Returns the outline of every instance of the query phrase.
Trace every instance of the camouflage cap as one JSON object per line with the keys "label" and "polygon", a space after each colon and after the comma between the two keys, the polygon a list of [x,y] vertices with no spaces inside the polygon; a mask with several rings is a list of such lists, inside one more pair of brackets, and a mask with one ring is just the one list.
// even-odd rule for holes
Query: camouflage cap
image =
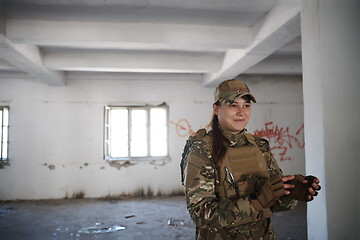
{"label": "camouflage cap", "polygon": [[248,95],[252,101],[256,103],[256,101],[255,97],[251,94],[249,89],[247,85],[243,82],[239,80],[233,79],[229,79],[231,80],[226,80],[219,84],[214,93],[214,102],[216,102],[220,100],[228,101],[232,101],[239,97],[242,97]]}

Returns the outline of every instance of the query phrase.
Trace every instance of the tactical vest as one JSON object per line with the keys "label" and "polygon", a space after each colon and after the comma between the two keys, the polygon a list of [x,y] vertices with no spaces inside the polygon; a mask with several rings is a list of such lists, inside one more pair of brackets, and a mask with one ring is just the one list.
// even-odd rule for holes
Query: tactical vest
{"label": "tactical vest", "polygon": [[[262,153],[256,143],[254,138],[251,134],[245,133],[245,135],[250,144],[238,147],[228,147],[225,155],[223,159],[220,163],[217,163],[218,175],[218,180],[215,189],[216,193],[219,198],[227,198],[231,199],[246,198],[251,194],[255,194],[266,180],[270,178],[269,169],[271,169],[270,163],[266,160],[266,155]],[[259,220],[268,218],[272,216],[272,212],[268,207],[259,212],[255,212],[246,218],[236,222],[236,225],[247,224],[245,223],[255,222]]]}
{"label": "tactical vest", "polygon": [[245,146],[237,147],[228,147],[225,155],[222,161],[218,165],[219,184],[217,187],[218,198],[231,198],[246,197],[250,194],[255,193],[258,188],[265,180],[270,178],[268,170],[268,163],[256,143],[252,135],[246,133],[246,136],[250,144]]}
{"label": "tactical vest", "polygon": [[[251,134],[245,133],[246,137],[250,144],[238,147],[228,147],[225,155],[223,159],[220,163],[214,163],[217,171],[217,178],[215,181],[215,192],[218,198],[227,198],[235,200],[241,198],[246,198],[251,194],[257,192],[263,183],[270,178],[269,172],[272,168],[266,154],[263,154],[257,145],[254,138]],[[236,221],[235,226],[257,221],[268,218],[272,216],[272,212],[268,207],[259,212],[255,212],[248,217],[244,219]],[[203,131],[199,135],[195,136],[196,140],[204,141],[209,148],[208,151],[211,151],[211,136]]]}

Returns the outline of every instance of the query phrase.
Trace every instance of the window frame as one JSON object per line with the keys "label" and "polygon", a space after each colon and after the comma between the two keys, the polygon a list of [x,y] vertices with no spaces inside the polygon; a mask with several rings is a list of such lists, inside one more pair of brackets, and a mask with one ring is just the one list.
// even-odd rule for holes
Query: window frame
{"label": "window frame", "polygon": [[[0,106],[0,111],[2,112],[1,116],[0,127],[0,164],[8,164],[9,162],[9,134],[10,116],[10,107],[8,106]],[[6,142],[7,143],[6,150],[6,158],[3,158],[3,144],[5,140]],[[7,111],[7,125],[4,125],[4,109],[8,110]],[[6,132],[7,132],[6,140],[3,135],[4,133],[4,129],[7,128]]]}
{"label": "window frame", "polygon": [[[104,159],[108,161],[154,161],[159,160],[163,161],[166,160],[170,160],[169,153],[169,106],[165,104],[167,103],[163,103],[159,105],[152,105],[148,104],[142,105],[109,105],[105,106],[104,111]],[[146,126],[147,136],[147,156],[135,157],[130,156],[126,157],[111,157],[111,139],[110,132],[111,134],[110,117],[110,113],[109,115],[111,109],[128,109],[128,152],[130,155],[131,141],[131,110],[143,109],[146,110],[147,118]],[[150,137],[150,110],[156,108],[162,108],[166,110],[166,128],[167,150],[166,148],[167,155],[163,156],[150,156],[150,148],[151,144]]]}

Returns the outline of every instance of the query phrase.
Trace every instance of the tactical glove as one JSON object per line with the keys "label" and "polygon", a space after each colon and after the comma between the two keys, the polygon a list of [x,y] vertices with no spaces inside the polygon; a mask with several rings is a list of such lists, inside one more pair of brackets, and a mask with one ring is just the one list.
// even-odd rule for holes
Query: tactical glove
{"label": "tactical glove", "polygon": [[314,189],[311,184],[314,183],[314,179],[317,177],[310,175],[308,177],[307,175],[304,179],[308,181],[308,183],[310,186],[308,187],[311,187],[315,190],[313,191],[317,191],[321,190],[321,186],[319,184],[318,186],[319,188],[318,189]]}
{"label": "tactical glove", "polygon": [[257,195],[250,195],[250,201],[255,209],[257,211],[258,211],[264,208],[268,208],[272,206],[281,196],[285,195],[285,192],[284,185],[280,176],[275,176],[268,180],[261,186],[259,191]]}
{"label": "tactical glove", "polygon": [[[294,199],[301,201],[309,201],[313,200],[313,195],[312,197],[308,190],[309,187],[313,188],[316,194],[315,196],[317,195],[317,191],[321,190],[319,185],[319,189],[314,189],[311,184],[315,181],[314,180],[316,177],[310,175],[305,177],[299,174],[300,175],[295,175],[295,179],[292,180],[285,183],[294,185],[294,189],[290,189],[290,193],[289,196]],[[301,182],[304,180],[306,180],[309,182],[305,184]],[[308,199],[309,194],[311,197],[311,199]]]}

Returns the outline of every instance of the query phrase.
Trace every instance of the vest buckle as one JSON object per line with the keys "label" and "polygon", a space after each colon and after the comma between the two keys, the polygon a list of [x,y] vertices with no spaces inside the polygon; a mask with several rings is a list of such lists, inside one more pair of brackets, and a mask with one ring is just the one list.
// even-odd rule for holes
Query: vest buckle
{"label": "vest buckle", "polygon": [[226,177],[227,181],[231,184],[234,184],[235,181],[233,175],[231,171],[230,172],[227,166],[225,166]]}

